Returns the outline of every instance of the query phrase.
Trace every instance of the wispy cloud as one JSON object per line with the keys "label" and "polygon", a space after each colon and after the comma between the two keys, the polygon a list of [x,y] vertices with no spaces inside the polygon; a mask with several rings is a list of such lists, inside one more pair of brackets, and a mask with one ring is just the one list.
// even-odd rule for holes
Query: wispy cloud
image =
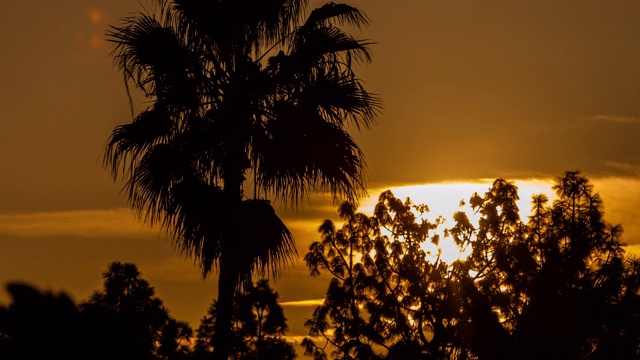
{"label": "wispy cloud", "polygon": [[9,214],[0,214],[0,233],[24,237],[38,237],[55,235],[76,236],[91,238],[108,236],[157,238],[159,232],[146,226],[135,218],[130,209],[123,208],[102,210],[83,210]]}
{"label": "wispy cloud", "polygon": [[615,115],[596,115],[588,118],[590,120],[605,122],[622,123],[633,123],[640,122],[640,119],[632,117]]}
{"label": "wispy cloud", "polygon": [[638,158],[635,163],[610,161],[603,163],[610,168],[614,174],[618,174],[622,176],[640,177],[640,165],[636,164],[640,161]]}
{"label": "wispy cloud", "polygon": [[306,307],[319,306],[323,304],[325,300],[326,299],[306,299],[308,300],[288,301],[284,302],[280,302],[280,305],[284,306],[295,307]]}

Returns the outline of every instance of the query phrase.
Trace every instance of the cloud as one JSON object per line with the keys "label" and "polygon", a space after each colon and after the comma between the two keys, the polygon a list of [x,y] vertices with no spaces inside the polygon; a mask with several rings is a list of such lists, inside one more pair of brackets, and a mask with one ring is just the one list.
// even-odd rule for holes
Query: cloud
{"label": "cloud", "polygon": [[607,166],[611,169],[614,174],[621,174],[617,177],[633,177],[635,178],[640,177],[640,165],[633,163],[620,162],[608,161],[603,164]]}
{"label": "cloud", "polygon": [[148,227],[138,220],[128,208],[117,208],[104,210],[83,210],[9,214],[0,214],[0,234],[28,237],[73,236],[88,238],[109,237],[124,237],[129,238],[134,237],[157,238],[160,231]]}
{"label": "cloud", "polygon": [[312,307],[319,306],[323,304],[324,304],[325,299],[323,298],[321,299],[311,299],[294,301],[290,301],[280,302],[280,305],[284,306],[293,307]]}
{"label": "cloud", "polygon": [[628,250],[639,255],[640,243],[640,224],[637,220],[640,216],[640,208],[637,207],[640,202],[640,179],[633,177],[616,177],[615,176],[590,179],[594,185],[594,191],[600,194],[604,203],[605,221],[615,224],[621,224],[625,230],[622,238],[623,242],[629,244]]}
{"label": "cloud", "polygon": [[640,121],[640,119],[632,117],[613,115],[596,115],[588,118],[590,120],[605,122],[620,123],[635,123]]}

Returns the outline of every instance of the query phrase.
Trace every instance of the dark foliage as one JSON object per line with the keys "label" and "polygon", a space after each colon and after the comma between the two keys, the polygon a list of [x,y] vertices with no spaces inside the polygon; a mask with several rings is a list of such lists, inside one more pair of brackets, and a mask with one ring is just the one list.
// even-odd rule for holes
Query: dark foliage
{"label": "dark foliage", "polygon": [[[251,286],[244,292],[236,292],[234,299],[234,311],[232,315],[232,327],[231,359],[246,360],[252,359],[259,360],[289,360],[297,358],[294,349],[283,337],[288,328],[282,307],[278,303],[278,294],[269,285],[267,280],[262,280]],[[201,320],[201,324],[197,331],[195,354],[197,358],[209,358],[214,349],[213,339],[214,335],[217,310],[215,300],[210,307],[206,316]]]}
{"label": "dark foliage", "polygon": [[444,231],[459,247],[472,249],[468,257],[449,264],[425,252],[420,245],[427,241],[436,243],[439,238],[431,233],[439,225],[420,219],[420,213],[427,208],[400,201],[389,192],[383,193],[373,215],[356,214],[352,206],[344,204],[339,211],[346,224],[338,230],[329,220],[321,226],[322,240],[312,244],[305,258],[312,274],[327,270],[333,277],[324,303],[307,323],[314,337],[305,339],[306,353],[317,359],[325,359],[330,348],[335,359],[634,359],[640,357],[640,332],[637,325],[640,315],[640,260],[624,254],[621,241],[622,227],[604,222],[602,201],[587,179],[578,172],[565,172],[554,187],[559,198],[550,206],[545,195],[534,195],[532,214],[526,223],[519,218],[517,187],[499,178],[484,196],[474,194],[468,202],[480,219],[474,225],[462,211],[454,214],[454,226]]}
{"label": "dark foliage", "polygon": [[110,264],[107,270],[103,273],[104,283],[104,289],[93,293],[88,299],[78,306],[89,323],[95,325],[93,330],[96,337],[110,339],[109,345],[101,351],[115,358],[127,357],[141,359],[181,359],[189,352],[190,338],[193,332],[186,322],[177,321],[171,317],[160,299],[154,296],[156,291],[142,277],[135,264],[115,262]]}
{"label": "dark foliage", "polygon": [[80,313],[71,299],[63,294],[55,295],[51,293],[43,293],[28,285],[15,283],[9,283],[6,288],[12,299],[12,303],[6,307],[0,307],[0,359],[35,359],[52,358],[81,359],[92,353],[93,347],[98,343],[84,332],[84,323]]}
{"label": "dark foliage", "polygon": [[12,298],[12,303],[7,307],[0,307],[0,359],[130,359],[171,360],[186,359],[190,352],[191,328],[185,323],[171,318],[159,299],[154,296],[153,288],[141,277],[135,265],[114,262],[103,275],[105,279],[105,289],[95,293],[78,307],[64,294],[56,295],[39,291],[24,284],[9,284],[7,288]]}

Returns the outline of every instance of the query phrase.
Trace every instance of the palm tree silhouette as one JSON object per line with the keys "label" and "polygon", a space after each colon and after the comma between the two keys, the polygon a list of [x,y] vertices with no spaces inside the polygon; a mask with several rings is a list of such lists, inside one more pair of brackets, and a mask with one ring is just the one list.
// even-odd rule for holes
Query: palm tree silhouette
{"label": "palm tree silhouette", "polygon": [[[370,61],[369,42],[355,39],[337,25],[360,26],[368,24],[364,14],[349,5],[329,3],[315,10],[302,22],[309,0],[224,0],[210,1],[188,0],[157,0],[151,8],[126,18],[109,32],[109,39],[114,43],[113,60],[123,73],[127,90],[130,85],[141,90],[150,101],[149,107],[134,117],[132,122],[115,128],[105,150],[105,166],[111,169],[114,178],[123,177],[130,204],[149,224],[159,224],[171,235],[179,252],[194,259],[206,276],[218,268],[218,316],[215,345],[217,359],[227,359],[233,294],[236,288],[249,284],[254,273],[275,275],[297,256],[292,235],[276,214],[267,197],[295,206],[312,192],[330,192],[336,201],[343,199],[353,201],[364,192],[364,157],[345,127],[368,128],[376,116],[379,100],[365,90],[354,72],[355,64]],[[247,197],[245,187],[254,193]]]}

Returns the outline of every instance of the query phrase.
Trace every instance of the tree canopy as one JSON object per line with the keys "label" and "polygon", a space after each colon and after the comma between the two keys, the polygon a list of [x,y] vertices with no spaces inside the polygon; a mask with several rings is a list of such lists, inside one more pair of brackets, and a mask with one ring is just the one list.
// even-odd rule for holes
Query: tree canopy
{"label": "tree canopy", "polygon": [[191,328],[186,322],[178,321],[169,315],[169,311],[163,306],[163,302],[155,296],[155,291],[146,280],[141,277],[141,273],[133,263],[112,262],[103,274],[104,282],[104,289],[93,293],[88,299],[79,305],[80,309],[91,324],[95,324],[96,337],[102,337],[111,339],[110,344],[100,351],[107,353],[112,353],[114,357],[134,357],[140,359],[179,359],[185,357],[190,350],[191,337],[193,333]]}
{"label": "tree canopy", "polygon": [[436,243],[440,240],[435,230],[441,223],[432,223],[419,217],[426,207],[399,200],[389,190],[381,195],[373,216],[356,213],[353,206],[346,204],[339,209],[344,225],[339,229],[329,220],[320,227],[322,239],[312,244],[305,258],[313,275],[326,270],[332,277],[324,304],[318,307],[307,324],[312,336],[305,340],[306,353],[317,359],[325,359],[329,348],[337,359],[566,359],[630,359],[640,357],[640,332],[636,325],[640,315],[640,259],[625,254],[621,240],[622,227],[605,222],[602,201],[587,178],[577,172],[566,172],[554,185],[558,198],[551,205],[545,195],[535,195],[532,200],[532,214],[526,222],[519,217],[517,186],[503,179],[497,179],[484,195],[474,194],[468,201],[479,220],[473,224],[464,212],[454,213],[454,226],[443,230],[460,248],[471,247],[469,257],[448,264],[434,254],[427,254],[420,245],[428,241]]}
{"label": "tree canopy", "polygon": [[28,285],[15,283],[9,284],[7,288],[12,298],[12,303],[6,307],[0,307],[0,359],[102,359],[106,360],[126,359],[173,360],[185,359],[190,355],[192,331],[188,324],[172,318],[160,299],[154,296],[154,289],[143,279],[135,264],[113,262],[103,274],[104,289],[93,293],[89,298],[78,306],[65,294],[55,295],[49,292],[42,292]]}
{"label": "tree canopy", "polygon": [[[260,280],[243,292],[237,291],[234,297],[234,308],[232,318],[232,330],[231,359],[246,360],[252,359],[261,360],[288,360],[295,359],[296,355],[292,345],[285,341],[284,336],[288,328],[287,323],[282,306],[278,302],[278,293],[271,288],[267,280]],[[214,335],[217,310],[215,300],[211,305],[206,316],[202,320],[197,332],[195,347],[195,356],[205,358],[214,351],[212,339]]]}

